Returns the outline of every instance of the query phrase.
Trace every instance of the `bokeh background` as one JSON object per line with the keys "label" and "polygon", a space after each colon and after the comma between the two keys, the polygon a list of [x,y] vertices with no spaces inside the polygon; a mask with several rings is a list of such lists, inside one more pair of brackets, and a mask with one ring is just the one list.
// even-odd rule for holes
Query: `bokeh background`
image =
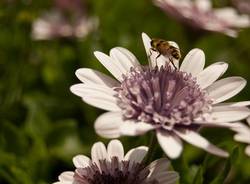
{"label": "bokeh background", "polygon": [[[93,128],[93,122],[102,111],[85,104],[68,90],[71,85],[79,82],[74,74],[75,70],[82,67],[93,68],[108,73],[93,55],[93,51],[99,50],[107,53],[112,47],[119,46],[127,48],[133,52],[142,63],[146,63],[147,60],[141,38],[141,33],[145,32],[151,36],[176,41],[181,48],[183,55],[193,48],[197,47],[203,49],[206,55],[206,65],[219,61],[225,61],[229,63],[229,68],[225,76],[234,75],[239,75],[250,81],[250,29],[244,29],[236,39],[217,33],[198,31],[193,30],[168,16],[158,8],[154,6],[151,0],[94,0],[84,1],[81,6],[84,15],[98,19],[98,26],[86,36],[80,38],[72,37],[58,37],[47,40],[33,40],[32,35],[32,23],[46,12],[55,9],[55,2],[50,0],[0,0],[0,7],[0,184],[42,184],[55,182],[62,171],[74,169],[71,159],[75,155],[80,153],[89,155],[91,146],[96,141],[108,142],[96,135]],[[183,155],[177,160],[172,161],[174,168],[181,174],[180,184],[203,183],[220,184],[224,183],[237,184],[250,184],[250,158],[244,155],[244,145],[234,142],[232,132],[222,129],[203,129],[202,134],[214,143],[230,151],[234,152],[229,160],[218,158],[208,154],[203,151],[186,144]],[[147,145],[150,134],[140,137],[127,137],[121,138],[127,150],[138,145]],[[246,87],[233,101],[250,99],[250,83]],[[218,0],[213,2],[215,7],[221,7],[232,4],[229,0]],[[155,157],[162,156],[160,147]]]}

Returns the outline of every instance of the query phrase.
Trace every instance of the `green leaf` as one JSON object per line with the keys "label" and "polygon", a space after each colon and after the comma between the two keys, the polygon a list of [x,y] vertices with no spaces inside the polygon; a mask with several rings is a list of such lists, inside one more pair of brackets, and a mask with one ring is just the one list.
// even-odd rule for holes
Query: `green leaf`
{"label": "green leaf", "polygon": [[203,166],[200,166],[194,178],[193,183],[194,184],[203,184],[203,175],[204,171],[203,170]]}
{"label": "green leaf", "polygon": [[232,166],[235,162],[237,159],[239,155],[239,151],[238,147],[237,147],[233,149],[230,155],[230,156],[226,162],[224,167],[223,169],[218,175],[210,184],[220,184],[224,183],[224,182],[226,179],[230,171]]}

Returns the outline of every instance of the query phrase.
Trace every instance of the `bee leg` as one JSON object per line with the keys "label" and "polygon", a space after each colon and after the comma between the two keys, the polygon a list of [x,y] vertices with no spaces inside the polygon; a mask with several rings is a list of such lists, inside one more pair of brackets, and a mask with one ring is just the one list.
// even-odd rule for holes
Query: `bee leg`
{"label": "bee leg", "polygon": [[161,53],[159,53],[155,59],[156,65],[157,66],[158,66],[157,61],[157,60],[161,55]]}
{"label": "bee leg", "polygon": [[177,70],[177,68],[174,63],[172,57],[169,58],[170,63],[174,66],[175,70]]}

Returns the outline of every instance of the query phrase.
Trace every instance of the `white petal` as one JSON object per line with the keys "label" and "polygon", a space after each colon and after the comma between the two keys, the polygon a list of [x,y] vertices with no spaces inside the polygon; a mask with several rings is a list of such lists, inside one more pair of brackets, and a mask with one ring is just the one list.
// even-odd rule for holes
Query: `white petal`
{"label": "white petal", "polygon": [[250,115],[247,119],[247,121],[250,127]]}
{"label": "white petal", "polygon": [[232,128],[234,127],[234,123],[228,122],[219,122],[221,123],[213,122],[207,122],[203,120],[203,121],[194,122],[194,124],[197,124],[203,127],[212,127],[227,128]]}
{"label": "white petal", "polygon": [[70,88],[71,92],[78,96],[82,97],[91,96],[95,96],[99,95],[100,97],[104,96],[112,98],[114,98],[114,96],[116,93],[113,89],[105,86],[93,84],[87,84],[79,83],[81,84],[76,84],[71,86]]}
{"label": "white petal", "polygon": [[246,107],[237,107],[223,106],[219,106],[217,107],[213,107],[212,111],[210,115],[207,119],[208,122],[215,122],[219,123],[226,122],[232,122],[241,120],[247,118],[250,114],[250,110]]}
{"label": "white petal", "polygon": [[68,171],[61,173],[58,178],[60,180],[58,181],[69,182],[73,182],[74,180],[73,175],[74,177],[74,172]]}
{"label": "white petal", "polygon": [[134,55],[128,50],[124,48],[120,47],[117,47],[110,50],[110,56],[115,60],[117,65],[124,74],[128,73],[130,70],[132,66],[132,68],[136,67],[139,67],[140,65],[138,61]]}
{"label": "white petal", "polygon": [[141,162],[144,158],[146,155],[148,151],[148,147],[144,146],[139,146],[141,147],[137,147],[133,149],[132,149],[128,152],[127,153],[124,158],[124,160],[129,160],[131,164],[132,163],[134,162],[137,163],[141,163]]}
{"label": "white petal", "polygon": [[94,125],[96,133],[101,136],[107,138],[116,138],[120,137],[120,128],[123,123],[124,123],[122,117],[121,113],[119,112],[108,112],[103,114],[97,118]]}
{"label": "white petal", "polygon": [[250,155],[250,146],[247,146],[245,150],[245,152],[249,157]]}
{"label": "white petal", "polygon": [[108,154],[110,158],[115,157],[117,157],[120,162],[123,159],[124,155],[124,151],[123,146],[119,140],[113,140],[109,142],[107,149]]}
{"label": "white petal", "polygon": [[242,101],[238,102],[235,102],[221,103],[215,105],[216,107],[223,106],[235,107],[239,107],[250,106],[250,101]]}
{"label": "white petal", "polygon": [[75,73],[79,80],[86,84],[95,84],[100,85],[107,86],[111,88],[117,86],[119,86],[119,82],[108,76],[98,71],[92,69],[86,68],[77,69]]}
{"label": "white petal", "polygon": [[148,123],[140,122],[130,121],[126,121],[121,125],[120,130],[121,134],[124,135],[132,136],[139,135],[146,133],[146,132],[154,129],[156,128],[152,125]]}
{"label": "white petal", "polygon": [[78,155],[73,158],[73,162],[76,168],[84,168],[89,166],[91,162],[91,161],[87,156],[83,155]]}
{"label": "white petal", "polygon": [[204,52],[200,49],[193,49],[186,55],[181,65],[180,70],[189,73],[191,73],[194,77],[202,71],[205,65],[205,56]]}
{"label": "white petal", "polygon": [[156,65],[153,63],[152,64],[151,58],[152,58],[151,56],[152,54],[150,50],[151,48],[151,43],[150,45],[151,40],[149,36],[145,33],[142,33],[142,38],[146,53],[149,60],[149,65],[152,67]]}
{"label": "white petal", "polygon": [[152,179],[156,179],[159,183],[166,184],[176,184],[179,178],[179,176],[177,172],[173,171],[170,171],[166,172],[162,172],[158,173],[153,177],[151,178],[150,176],[150,180]]}
{"label": "white petal", "polygon": [[88,104],[95,107],[108,111],[120,111],[120,109],[117,105],[115,100],[113,99],[111,99],[103,97],[95,96],[89,96],[91,97],[85,96],[87,97],[82,98],[83,101]]}
{"label": "white petal", "polygon": [[107,153],[105,145],[101,142],[98,142],[96,143],[92,146],[91,153],[92,162],[96,163],[99,167],[99,160],[109,159],[108,158]]}
{"label": "white petal", "polygon": [[148,168],[150,172],[149,176],[151,177],[154,177],[157,173],[161,172],[165,172],[169,169],[170,165],[170,161],[166,158],[163,158],[156,160],[149,164],[149,166],[147,166],[147,170]]}
{"label": "white petal", "polygon": [[83,101],[84,101],[90,105],[106,110],[111,111],[120,111],[120,108],[117,106],[116,97],[113,96],[117,93],[112,89],[104,86],[91,84],[84,84],[80,83],[82,84],[78,84],[71,86],[70,90],[76,95],[82,97]]}
{"label": "white petal", "polygon": [[95,51],[94,54],[96,57],[107,70],[114,76],[117,80],[122,81],[122,75],[123,73],[116,64],[116,60],[115,62],[114,59],[103,53],[98,51]]}
{"label": "white petal", "polygon": [[214,83],[206,89],[209,95],[213,100],[213,104],[216,104],[224,101],[234,96],[240,92],[246,85],[246,80],[240,77],[229,77],[220,80]]}
{"label": "white petal", "polygon": [[250,132],[247,133],[249,134],[242,134],[240,133],[235,135],[234,138],[236,141],[245,143],[250,144]]}
{"label": "white petal", "polygon": [[164,151],[170,158],[174,159],[180,156],[181,153],[183,149],[182,143],[181,141],[176,135],[161,131],[157,131],[157,138],[160,145]]}
{"label": "white petal", "polygon": [[195,4],[197,5],[198,9],[204,12],[211,10],[211,0],[195,0]]}
{"label": "white petal", "polygon": [[214,82],[221,76],[224,74],[228,67],[228,64],[223,62],[218,62],[211,65],[206,68],[201,72],[197,75],[197,82],[200,86],[203,89],[209,86]]}
{"label": "white petal", "polygon": [[228,157],[229,156],[228,153],[221,149],[215,146],[208,141],[197,133],[193,131],[190,130],[178,131],[176,129],[175,133],[183,139],[189,143],[195,146],[205,150],[210,153],[220,156],[224,157]]}

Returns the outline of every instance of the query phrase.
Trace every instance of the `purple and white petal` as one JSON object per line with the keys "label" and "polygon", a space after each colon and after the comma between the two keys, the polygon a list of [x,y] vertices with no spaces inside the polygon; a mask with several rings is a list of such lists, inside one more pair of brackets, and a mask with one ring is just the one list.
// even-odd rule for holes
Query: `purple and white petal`
{"label": "purple and white petal", "polygon": [[76,71],[75,73],[76,75],[80,81],[86,84],[90,84],[101,85],[106,86],[111,88],[119,86],[119,82],[115,80],[107,75],[95,70],[87,68],[81,68],[77,70]]}
{"label": "purple and white petal", "polygon": [[195,146],[205,150],[210,153],[223,157],[228,157],[229,154],[225,151],[217,147],[212,144],[207,140],[201,136],[196,132],[189,130],[185,129],[187,130],[178,131],[177,129],[175,132],[177,135],[187,142]]}
{"label": "purple and white petal", "polygon": [[201,72],[197,75],[197,82],[200,86],[203,90],[212,84],[220,77],[224,74],[228,67],[228,64],[223,62],[218,62],[211,65],[206,68]]}
{"label": "purple and white petal", "polygon": [[164,172],[164,171],[169,169],[170,165],[170,161],[166,158],[163,158],[156,160],[150,163],[151,164],[147,167],[150,171],[149,177],[154,177],[158,174],[156,173]]}
{"label": "purple and white petal", "polygon": [[129,120],[125,121],[124,121],[120,128],[120,132],[122,135],[133,136],[137,135],[141,135],[151,130],[154,130],[155,128],[156,127],[151,124],[142,122],[128,121]]}
{"label": "purple and white petal", "polygon": [[213,107],[212,111],[210,115],[206,120],[209,122],[223,123],[224,122],[232,122],[241,120],[247,118],[250,114],[250,109],[246,107],[237,107],[223,106],[219,106],[217,107]]}
{"label": "purple and white petal", "polygon": [[211,0],[195,0],[194,2],[198,8],[199,9],[205,12],[208,11],[210,11],[212,8]]}
{"label": "purple and white petal", "polygon": [[157,179],[158,182],[164,184],[176,184],[176,183],[179,179],[179,174],[173,171],[168,171],[170,172],[162,172],[158,173],[151,178],[153,179]]}
{"label": "purple and white petal", "polygon": [[241,77],[229,77],[227,78],[222,79],[218,81],[217,81],[207,88],[206,90],[213,101],[213,104],[216,104],[224,101],[234,96],[240,92],[246,85],[246,80]]}
{"label": "purple and white petal", "polygon": [[71,183],[69,182],[73,183],[74,178],[73,180],[74,172],[68,171],[61,173],[58,178],[59,180],[59,181],[64,182],[68,182]]}
{"label": "purple and white petal", "polygon": [[76,95],[82,97],[82,100],[91,105],[105,110],[112,111],[120,111],[120,109],[117,105],[116,98],[113,96],[117,93],[115,91],[108,87],[103,86],[99,85],[91,84],[78,84],[71,86],[70,90]]}
{"label": "purple and white petal", "polygon": [[117,157],[120,162],[124,157],[124,151],[123,146],[119,140],[111,140],[108,145],[107,149],[108,155],[110,158],[111,159],[113,157]]}
{"label": "purple and white petal", "polygon": [[90,158],[84,155],[78,155],[74,157],[73,160],[74,166],[77,168],[84,168],[89,166],[91,162]]}
{"label": "purple and white petal", "polygon": [[122,77],[123,71],[121,71],[119,67],[117,65],[115,60],[109,56],[101,52],[97,51],[95,51],[94,54],[96,57],[105,68],[119,81],[122,81]]}
{"label": "purple and white petal", "polygon": [[120,133],[121,126],[124,122],[122,118],[122,116],[120,112],[107,112],[98,117],[94,124],[94,127],[97,134],[103,137],[108,138],[117,138],[121,136],[121,131]]}
{"label": "purple and white petal", "polygon": [[157,131],[157,133],[156,133],[158,141],[160,145],[164,151],[170,158],[174,159],[180,156],[181,153],[183,149],[183,146],[181,141],[176,135],[172,133],[168,133],[165,131]]}
{"label": "purple and white petal", "polygon": [[120,47],[116,47],[110,50],[110,56],[115,60],[117,65],[123,73],[124,74],[128,73],[129,72],[131,68],[138,67],[140,67],[140,64],[137,59],[131,52],[124,48]]}
{"label": "purple and white petal", "polygon": [[193,49],[186,55],[180,67],[180,70],[189,73],[191,73],[193,77],[196,77],[203,69],[205,65],[205,56],[204,52],[200,49]]}
{"label": "purple and white petal", "polygon": [[105,146],[102,142],[98,142],[96,143],[92,146],[91,153],[92,162],[96,163],[99,167],[100,166],[100,162],[98,161],[108,159],[107,151]]}
{"label": "purple and white petal", "polygon": [[239,102],[230,102],[215,104],[214,107],[223,107],[221,106],[225,107],[223,106],[232,107],[241,107],[250,106],[250,101],[241,101]]}
{"label": "purple and white petal", "polygon": [[132,164],[133,162],[137,163],[141,163],[144,158],[146,155],[148,151],[148,147],[144,146],[141,146],[136,148],[129,150],[131,151],[128,151],[124,158],[124,160],[129,160]]}

